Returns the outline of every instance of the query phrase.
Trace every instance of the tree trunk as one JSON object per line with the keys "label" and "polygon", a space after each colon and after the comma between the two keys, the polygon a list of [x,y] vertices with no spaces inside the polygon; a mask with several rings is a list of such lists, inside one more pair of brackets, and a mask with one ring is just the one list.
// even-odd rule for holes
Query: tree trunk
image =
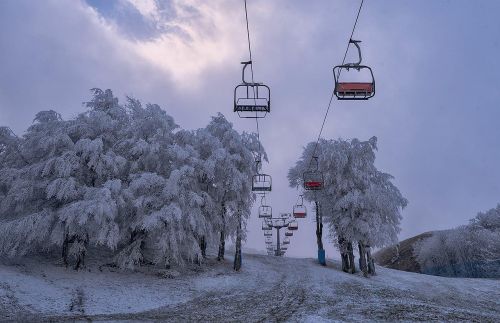
{"label": "tree trunk", "polygon": [[69,240],[69,234],[66,232],[64,235],[64,239],[62,247],[62,255],[63,263],[67,269],[68,265],[68,258]]}
{"label": "tree trunk", "polygon": [[348,255],[346,251],[347,248],[346,243],[344,238],[340,237],[338,239],[339,247],[341,255],[342,265],[342,271],[347,272],[349,272],[349,268],[350,264],[349,263],[349,259]]}
{"label": "tree trunk", "polygon": [[352,242],[348,242],[347,245],[347,249],[348,261],[349,265],[348,272],[352,274],[356,272],[355,265],[355,259],[353,251],[353,247]]}
{"label": "tree trunk", "polygon": [[225,203],[222,203],[222,229],[220,233],[220,238],[218,251],[218,255],[217,260],[219,261],[224,260],[225,252],[225,214],[226,212],[225,207]]}
{"label": "tree trunk", "polygon": [[242,222],[241,215],[239,212],[238,217],[238,224],[236,242],[236,248],[235,252],[233,269],[236,271],[240,270],[242,265],[241,252],[241,238]]}
{"label": "tree trunk", "polygon": [[[322,221],[322,217],[320,211],[319,203],[315,200],[316,208],[316,234],[318,250],[318,258],[320,257],[319,256],[320,252],[324,252],[324,249],[322,239],[323,226]],[[319,259],[318,260],[322,265],[326,265],[326,261],[323,260],[323,259]]]}
{"label": "tree trunk", "polygon": [[220,235],[219,247],[218,251],[218,255],[217,260],[219,261],[224,260],[225,252],[225,231],[223,230],[221,230]]}
{"label": "tree trunk", "polygon": [[205,238],[205,236],[201,236],[199,244],[200,244],[200,248],[203,259],[206,259],[206,252],[207,244]]}
{"label": "tree trunk", "polygon": [[366,253],[368,265],[368,273],[372,275],[376,275],[374,259],[371,254],[371,247],[367,245],[366,248]]}
{"label": "tree trunk", "polygon": [[364,243],[360,242],[358,242],[359,254],[360,259],[359,260],[360,269],[365,277],[368,277],[368,269],[366,256],[366,252]]}

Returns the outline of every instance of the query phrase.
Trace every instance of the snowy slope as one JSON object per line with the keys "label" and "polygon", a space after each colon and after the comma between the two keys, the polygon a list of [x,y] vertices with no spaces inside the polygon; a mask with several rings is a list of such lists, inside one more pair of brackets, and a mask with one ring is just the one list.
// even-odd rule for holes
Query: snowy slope
{"label": "snowy slope", "polygon": [[105,268],[100,272],[97,266],[89,265],[85,271],[77,272],[48,263],[26,262],[0,265],[0,320],[56,321],[80,319],[105,320],[133,320],[190,321],[194,320],[213,321],[240,321],[279,320],[316,322],[347,319],[351,321],[383,320],[475,320],[500,321],[500,280],[451,278],[429,276],[378,267],[378,275],[369,279],[340,272],[338,263],[331,261],[325,269],[310,259],[278,258],[268,256],[243,254],[244,268],[240,273],[232,273],[230,260],[222,264],[212,263],[197,269],[193,267],[179,275],[173,271],[165,271],[162,278],[152,271],[132,273],[113,272]]}

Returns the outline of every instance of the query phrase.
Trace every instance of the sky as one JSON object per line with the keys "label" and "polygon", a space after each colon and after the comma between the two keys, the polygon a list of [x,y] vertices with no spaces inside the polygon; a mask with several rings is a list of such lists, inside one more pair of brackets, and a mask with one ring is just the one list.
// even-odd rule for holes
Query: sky
{"label": "sky", "polygon": [[[334,101],[323,132],[323,138],[356,138],[363,140],[378,136],[377,168],[395,176],[394,182],[410,203],[403,213],[401,239],[431,230],[452,228],[466,223],[479,212],[495,207],[500,201],[500,151],[497,140],[499,136],[500,56],[500,0],[466,0],[365,0],[354,37],[362,41],[363,62],[373,68],[378,92],[372,100],[355,102]],[[25,131],[39,110],[54,109],[68,119],[86,110],[81,103],[90,99],[90,88],[111,89],[123,101],[126,95],[160,105],[185,129],[204,127],[220,111],[241,131],[255,131],[255,121],[238,118],[232,111],[233,89],[241,78],[241,61],[248,60],[243,0],[0,0],[0,125],[8,125],[19,135]],[[273,176],[273,191],[267,199],[275,212],[290,212],[300,191],[288,187],[287,173],[299,157],[304,146],[317,137],[333,86],[332,67],[341,62],[359,4],[353,0],[247,0],[256,81],[270,85],[272,93],[272,111],[260,124],[261,138],[270,158],[263,170]],[[301,222],[286,254],[292,256],[315,256],[314,220],[310,216]],[[249,222],[246,248],[264,249],[264,239],[256,213]],[[327,257],[338,253],[329,242],[326,246]]]}

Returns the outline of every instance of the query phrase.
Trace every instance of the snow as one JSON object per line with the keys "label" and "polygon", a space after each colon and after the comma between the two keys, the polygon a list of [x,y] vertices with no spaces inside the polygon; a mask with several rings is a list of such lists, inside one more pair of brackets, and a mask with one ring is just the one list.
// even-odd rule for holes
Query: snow
{"label": "snow", "polygon": [[33,320],[89,319],[94,320],[121,320],[125,319],[175,321],[243,321],[276,320],[311,322],[339,320],[359,321],[374,320],[477,320],[500,321],[500,280],[439,277],[398,271],[379,267],[377,276],[365,278],[358,274],[353,275],[341,272],[339,262],[329,260],[327,268],[320,266],[312,259],[279,258],[245,253],[243,257],[243,267],[240,273],[232,272],[231,257],[221,264],[211,259],[201,266],[191,265],[178,272],[174,270],[163,270],[164,277],[160,277],[157,269],[147,267],[135,272],[114,271],[106,266],[100,272],[97,262],[91,263],[82,271],[75,271],[47,261],[26,260],[15,262],[0,261],[0,319]]}

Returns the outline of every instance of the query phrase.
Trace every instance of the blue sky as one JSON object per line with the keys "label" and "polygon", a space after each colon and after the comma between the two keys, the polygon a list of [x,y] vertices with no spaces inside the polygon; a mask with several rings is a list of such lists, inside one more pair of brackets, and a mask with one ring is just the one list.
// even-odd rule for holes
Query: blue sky
{"label": "blue sky", "polygon": [[[334,102],[324,133],[325,138],[358,138],[364,141],[374,135],[378,137],[377,167],[395,176],[395,182],[410,203],[404,214],[402,239],[431,229],[444,229],[464,224],[478,212],[494,207],[500,200],[500,151],[498,147],[500,111],[498,101],[500,93],[500,38],[499,1],[423,0],[366,0],[354,38],[362,40],[364,62],[373,68],[377,82],[377,96],[369,102]],[[89,89],[93,87],[110,88],[121,98],[130,94],[146,102],[158,103],[183,127],[192,129],[206,125],[210,117],[220,110],[240,130],[254,131],[254,122],[238,118],[232,112],[232,91],[240,77],[240,61],[247,59],[243,1],[229,0],[179,0],[163,1],[115,0],[59,1],[2,0],[0,4],[0,124],[10,126],[20,134],[26,129],[37,111],[52,108],[69,118],[84,110],[81,103],[89,98]],[[274,190],[268,199],[275,211],[289,212],[298,192],[287,187],[286,175],[289,167],[296,161],[304,145],[317,136],[333,83],[331,68],[341,61],[359,2],[348,0],[321,0],[311,1],[287,0],[248,0],[256,79],[272,86],[273,111],[261,124],[261,137],[270,157],[270,163],[264,169],[273,176]],[[303,221],[289,248],[289,255],[315,255],[314,224],[310,218]],[[257,218],[249,222],[248,247],[263,248],[264,242]],[[330,244],[326,253],[335,253]]]}

